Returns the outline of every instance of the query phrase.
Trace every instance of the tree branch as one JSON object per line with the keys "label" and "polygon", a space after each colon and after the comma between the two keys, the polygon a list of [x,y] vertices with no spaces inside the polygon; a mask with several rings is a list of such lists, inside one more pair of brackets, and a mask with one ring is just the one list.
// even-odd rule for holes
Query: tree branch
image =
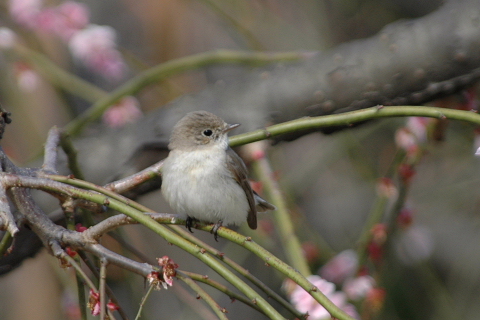
{"label": "tree branch", "polygon": [[[375,36],[342,44],[330,50],[317,53],[296,63],[276,63],[264,68],[253,69],[248,75],[241,75],[234,81],[215,83],[198,93],[182,97],[151,113],[136,124],[117,130],[105,130],[99,135],[77,141],[86,175],[101,182],[118,171],[121,166],[140,145],[156,140],[166,141],[174,124],[187,112],[195,110],[207,110],[219,115],[228,122],[243,123],[237,132],[247,132],[263,127],[268,123],[279,123],[303,117],[343,112],[378,105],[418,105],[458,91],[473,84],[480,76],[480,29],[477,24],[480,19],[480,0],[459,0],[448,2],[432,13],[418,19],[398,21],[387,26]],[[291,140],[309,132],[305,131],[282,136],[278,139]],[[91,156],[89,150],[95,150],[95,157]]]}

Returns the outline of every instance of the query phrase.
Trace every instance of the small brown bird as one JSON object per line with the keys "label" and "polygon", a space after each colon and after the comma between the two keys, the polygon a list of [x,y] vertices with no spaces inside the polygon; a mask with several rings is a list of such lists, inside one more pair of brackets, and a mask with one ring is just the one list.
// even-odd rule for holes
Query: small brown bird
{"label": "small brown bird", "polygon": [[215,224],[212,231],[217,241],[217,230],[224,224],[238,225],[247,220],[250,229],[257,229],[257,213],[276,209],[273,205],[260,197],[250,186],[247,175],[247,169],[243,161],[228,145],[228,132],[240,124],[228,124],[218,116],[205,111],[197,111],[186,114],[175,126],[170,139],[169,148],[170,152],[164,163],[162,170],[162,193],[169,204],[181,217],[186,219],[186,226],[190,232],[194,221],[198,220]]}

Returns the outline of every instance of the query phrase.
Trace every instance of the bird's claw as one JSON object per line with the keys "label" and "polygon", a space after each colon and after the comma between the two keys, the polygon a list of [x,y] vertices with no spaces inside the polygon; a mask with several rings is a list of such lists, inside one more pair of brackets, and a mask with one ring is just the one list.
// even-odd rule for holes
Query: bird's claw
{"label": "bird's claw", "polygon": [[194,232],[190,229],[193,227],[196,220],[196,219],[189,217],[187,217],[185,224],[186,228],[192,233]]}
{"label": "bird's claw", "polygon": [[218,230],[221,226],[222,227],[223,222],[224,221],[220,220],[218,222],[214,224],[212,230],[211,228],[210,234],[211,232],[214,236],[215,241],[219,242],[218,241]]}

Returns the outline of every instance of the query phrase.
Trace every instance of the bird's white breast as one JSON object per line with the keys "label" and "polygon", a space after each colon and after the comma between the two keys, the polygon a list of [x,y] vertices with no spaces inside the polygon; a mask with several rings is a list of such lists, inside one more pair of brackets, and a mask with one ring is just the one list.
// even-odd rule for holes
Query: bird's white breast
{"label": "bird's white breast", "polygon": [[162,192],[165,198],[176,212],[185,218],[189,216],[203,221],[215,223],[221,219],[226,224],[239,224],[246,221],[249,205],[244,191],[233,178],[226,165],[226,152],[221,146],[211,146],[213,147],[192,151],[172,150],[165,161],[162,171]]}

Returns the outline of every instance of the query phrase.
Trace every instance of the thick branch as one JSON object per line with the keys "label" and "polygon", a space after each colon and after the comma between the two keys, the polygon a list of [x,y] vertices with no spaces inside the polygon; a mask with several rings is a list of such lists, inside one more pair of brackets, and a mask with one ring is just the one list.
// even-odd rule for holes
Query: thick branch
{"label": "thick branch", "polygon": [[[470,85],[480,77],[480,27],[480,0],[450,1],[431,14],[414,20],[397,22],[389,25],[373,37],[343,44],[328,51],[314,54],[311,58],[292,64],[273,64],[268,68],[257,69],[233,82],[215,84],[196,94],[181,98],[150,114],[137,124],[120,130],[104,132],[100,140],[98,135],[78,142],[83,164],[88,177],[94,178],[101,182],[118,170],[138,146],[154,140],[166,140],[170,134],[172,127],[186,112],[194,110],[206,110],[216,113],[228,122],[243,123],[236,133],[250,131],[264,126],[269,121],[276,123],[307,116],[335,113],[382,104],[420,104],[451,93]],[[292,139],[306,132],[282,137],[282,139]],[[88,150],[95,150],[95,158],[89,154]]]}

